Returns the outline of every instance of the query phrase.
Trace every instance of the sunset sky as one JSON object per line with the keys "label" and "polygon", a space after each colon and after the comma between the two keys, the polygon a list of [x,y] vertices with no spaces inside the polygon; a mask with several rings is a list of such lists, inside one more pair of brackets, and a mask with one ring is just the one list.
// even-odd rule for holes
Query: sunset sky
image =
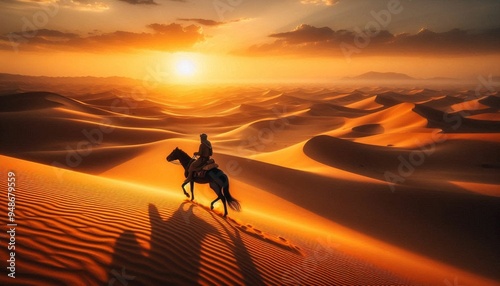
{"label": "sunset sky", "polygon": [[355,75],[369,71],[400,72],[419,78],[441,77],[474,78],[480,75],[500,75],[500,0],[469,1],[465,0],[285,0],[274,1],[254,0],[117,0],[102,1],[82,0],[0,0],[0,72],[33,75],[66,76],[125,76],[141,79],[153,70],[163,75],[163,80],[196,82],[234,80],[319,80]]}

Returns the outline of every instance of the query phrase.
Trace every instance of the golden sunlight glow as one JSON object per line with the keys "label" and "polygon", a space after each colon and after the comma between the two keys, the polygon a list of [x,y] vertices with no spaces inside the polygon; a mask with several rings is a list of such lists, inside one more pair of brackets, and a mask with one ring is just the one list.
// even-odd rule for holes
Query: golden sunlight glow
{"label": "golden sunlight glow", "polygon": [[168,66],[169,80],[170,83],[191,84],[198,84],[207,80],[206,68],[207,64],[207,56],[199,53],[187,52],[178,52],[176,53],[171,53],[157,54],[164,59],[163,63],[167,68]]}
{"label": "golden sunlight glow", "polygon": [[184,77],[188,77],[193,76],[196,72],[197,67],[194,61],[190,59],[186,58],[182,58],[182,59],[177,60],[175,64],[175,71],[177,75]]}

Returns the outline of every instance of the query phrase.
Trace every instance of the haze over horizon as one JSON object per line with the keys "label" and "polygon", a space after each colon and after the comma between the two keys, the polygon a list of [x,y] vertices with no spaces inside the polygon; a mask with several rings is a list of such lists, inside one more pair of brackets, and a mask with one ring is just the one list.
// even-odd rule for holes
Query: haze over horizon
{"label": "haze over horizon", "polygon": [[266,81],[289,79],[321,80],[355,76],[370,71],[404,73],[417,78],[449,77],[456,78],[471,78],[500,74],[500,21],[497,16],[500,11],[500,3],[490,0],[474,1],[409,1],[401,0],[373,1],[317,0],[257,1],[203,1],[129,0],[105,1],[70,0],[0,0],[0,58],[3,63],[0,72],[16,74],[56,76],[121,76],[142,79],[152,70],[167,76],[167,81],[195,83],[217,81],[257,80]]}
{"label": "haze over horizon", "polygon": [[0,235],[0,285],[462,285],[500,286],[500,17],[499,0],[87,0],[0,0],[0,174],[0,203],[3,207]]}

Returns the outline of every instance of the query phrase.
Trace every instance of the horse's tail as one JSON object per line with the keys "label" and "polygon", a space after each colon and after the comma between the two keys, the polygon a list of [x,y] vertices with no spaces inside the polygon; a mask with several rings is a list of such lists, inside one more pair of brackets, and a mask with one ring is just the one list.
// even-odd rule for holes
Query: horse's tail
{"label": "horse's tail", "polygon": [[236,211],[241,211],[241,206],[238,200],[232,197],[229,190],[229,180],[226,175],[226,182],[223,188],[223,193],[230,208]]}

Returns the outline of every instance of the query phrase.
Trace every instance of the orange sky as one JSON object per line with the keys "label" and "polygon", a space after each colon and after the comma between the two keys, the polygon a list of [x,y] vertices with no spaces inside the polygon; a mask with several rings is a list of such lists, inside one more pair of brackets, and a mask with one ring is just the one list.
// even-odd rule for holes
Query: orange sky
{"label": "orange sky", "polygon": [[[199,82],[245,80],[325,80],[357,75],[369,71],[400,72],[419,78],[445,77],[464,78],[475,78],[479,75],[500,75],[500,22],[496,16],[500,10],[499,1],[429,1],[390,0],[378,1],[356,0],[293,0],[273,1],[217,0],[213,1],[131,0],[97,1],[79,0],[13,0],[0,2],[0,72],[33,75],[64,76],[127,76],[141,79],[153,70],[162,74],[165,81]],[[181,71],[186,64],[193,70],[187,73]]]}

